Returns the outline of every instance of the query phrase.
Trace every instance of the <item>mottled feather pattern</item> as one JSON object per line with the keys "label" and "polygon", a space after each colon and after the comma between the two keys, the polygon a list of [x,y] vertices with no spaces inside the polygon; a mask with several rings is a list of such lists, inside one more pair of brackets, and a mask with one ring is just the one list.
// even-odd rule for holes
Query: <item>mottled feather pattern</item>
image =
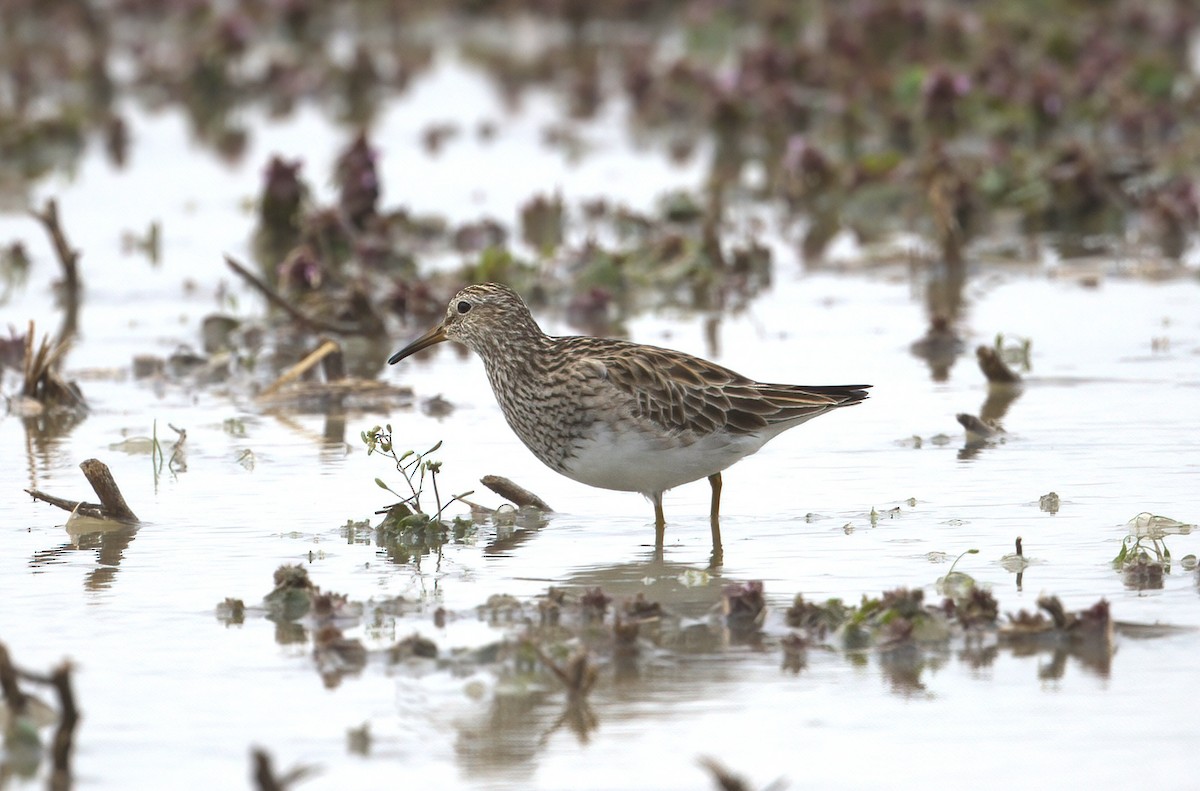
{"label": "mottled feather pattern", "polygon": [[830,409],[855,403],[866,398],[865,385],[808,388],[800,386],[758,383],[721,366],[677,351],[604,339],[554,339],[565,349],[578,347],[572,341],[587,340],[586,352],[606,367],[609,381],[637,404],[636,414],[667,430],[705,434],[720,430],[748,434],[810,419]]}

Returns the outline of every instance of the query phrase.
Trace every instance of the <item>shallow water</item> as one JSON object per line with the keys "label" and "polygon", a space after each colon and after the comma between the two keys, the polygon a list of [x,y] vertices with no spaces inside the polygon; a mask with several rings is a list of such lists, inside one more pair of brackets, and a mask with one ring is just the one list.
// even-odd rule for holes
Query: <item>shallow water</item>
{"label": "shallow water", "polygon": [[[1200,450],[1193,407],[1200,389],[1200,298],[1194,272],[1158,281],[1136,276],[1128,261],[1096,261],[1094,287],[1051,264],[979,268],[967,288],[969,349],[1001,332],[1032,338],[1032,372],[1004,417],[1004,440],[969,453],[954,414],[980,411],[989,391],[969,352],[941,383],[906,348],[925,331],[921,280],[904,269],[856,273],[805,272],[792,255],[775,258],[775,288],[742,315],[720,319],[718,350],[707,346],[703,316],[649,316],[629,323],[631,338],[703,354],[755,378],[815,384],[870,381],[871,400],[787,433],[724,475],[724,567],[708,574],[707,485],[694,483],[666,495],[667,541],[662,562],[653,560],[650,504],[635,495],[594,490],[557,477],[529,455],[505,426],[478,361],[450,351],[383,370],[385,380],[413,387],[419,402],[438,393],[457,407],[449,418],[428,417],[418,408],[348,414],[342,431],[329,418],[264,411],[235,389],[132,382],[126,373],[132,355],[198,344],[199,319],[215,309],[223,252],[244,253],[252,221],[240,204],[258,188],[259,166],[271,152],[305,156],[309,174],[324,174],[342,135],[316,114],[260,127],[243,166],[231,169],[190,147],[180,119],[131,114],[137,147],[131,168],[116,173],[95,156],[72,178],[40,188],[59,199],[71,240],[82,249],[87,298],[67,372],[79,375],[94,412],[65,436],[42,437],[13,415],[0,416],[1,637],[21,666],[40,669],[69,656],[84,718],[76,740],[77,778],[84,788],[233,788],[246,781],[250,745],[268,748],[279,766],[316,765],[321,771],[302,788],[382,787],[398,782],[444,788],[698,788],[710,782],[696,758],[711,755],[760,787],[781,776],[795,787],[925,787],[951,779],[977,786],[1192,786],[1200,612],[1196,573],[1173,565],[1160,590],[1129,590],[1111,566],[1132,517],[1144,511],[1200,522]],[[1004,612],[1033,609],[1039,593],[1057,594],[1073,610],[1107,598],[1118,621],[1185,627],[1155,640],[1121,635],[1106,671],[1050,654],[969,656],[958,648],[899,671],[887,656],[811,651],[801,673],[783,672],[777,644],[654,653],[636,680],[617,682],[605,667],[590,702],[599,726],[583,741],[559,721],[565,695],[555,688],[519,696],[486,671],[371,660],[363,672],[328,690],[314,669],[311,641],[279,642],[289,634],[255,612],[233,627],[213,614],[227,596],[258,602],[280,563],[304,563],[317,585],[362,600],[408,599],[401,615],[346,630],[375,650],[417,631],[446,649],[484,645],[503,635],[474,611],[493,593],[534,598],[550,586],[601,587],[620,600],[640,592],[691,619],[708,618],[729,581],[763,580],[771,606],[767,634],[786,633],[781,614],[794,595],[853,600],[899,586],[923,588],[929,601],[953,558],[970,549],[957,568],[992,588]],[[469,140],[431,161],[415,149],[420,124],[444,113],[429,97],[450,90],[475,97],[482,117],[501,112],[481,81],[446,65],[382,118],[383,172],[387,201],[467,219],[483,211],[511,219],[532,186],[562,189],[568,200],[599,194],[637,205],[702,176],[609,140],[605,154],[572,166],[538,149],[539,107],[529,107],[485,153]],[[497,504],[476,482],[483,474],[503,474],[539,493],[559,511],[548,524],[509,548],[493,548],[494,526],[415,564],[394,565],[374,546],[348,541],[342,526],[389,504],[373,478],[399,479],[382,459],[365,455],[357,433],[383,421],[393,423],[398,445],[420,450],[442,440],[442,492],[476,489],[479,501]],[[66,515],[23,496],[24,487],[89,499],[77,464],[90,456],[106,461],[143,524],[132,537],[111,536],[78,548],[62,525]],[[0,216],[0,237],[24,239],[36,262],[30,281],[3,309],[1,324],[56,326],[47,286],[55,274],[47,245],[30,219]],[[187,470],[155,478],[150,456],[112,448],[130,436],[148,435],[186,427]],[[158,268],[118,251],[119,231],[163,220],[165,262]],[[1033,560],[1021,583],[998,562],[1019,535]],[[499,171],[479,197],[472,172],[484,165],[521,166],[521,180]],[[367,722],[373,738],[368,756],[349,751],[346,732]],[[1173,558],[1200,553],[1200,536],[1167,536]],[[233,283],[242,315],[258,315],[258,302]],[[1063,498],[1058,514],[1040,511],[1037,499],[1052,490]],[[159,169],[167,160],[181,169],[165,184]],[[432,623],[438,605],[452,614],[445,628]]]}

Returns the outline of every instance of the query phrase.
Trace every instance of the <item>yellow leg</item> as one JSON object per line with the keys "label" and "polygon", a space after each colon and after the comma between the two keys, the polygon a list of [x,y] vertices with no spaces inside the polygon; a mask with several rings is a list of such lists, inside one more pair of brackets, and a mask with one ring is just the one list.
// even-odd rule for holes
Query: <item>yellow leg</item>
{"label": "yellow leg", "polygon": [[665,518],[662,505],[662,492],[652,494],[652,499],[655,511],[656,547],[660,548],[663,546],[665,534]]}
{"label": "yellow leg", "polygon": [[708,477],[712,492],[710,515],[710,522],[714,557],[722,553],[722,547],[719,520],[719,509],[722,484],[722,478],[719,471]]}

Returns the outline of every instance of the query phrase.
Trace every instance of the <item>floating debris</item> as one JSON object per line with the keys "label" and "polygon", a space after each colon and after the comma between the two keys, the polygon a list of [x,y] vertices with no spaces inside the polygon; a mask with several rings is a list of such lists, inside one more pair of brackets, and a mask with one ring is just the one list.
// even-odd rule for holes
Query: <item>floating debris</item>
{"label": "floating debris", "polygon": [[540,497],[510,480],[504,477],[495,475],[488,475],[480,478],[480,483],[511,502],[519,508],[531,507],[545,513],[553,513],[553,509]]}
{"label": "floating debris", "polygon": [[999,605],[991,592],[978,586],[972,586],[965,595],[955,599],[946,598],[943,603],[943,611],[954,618],[964,629],[981,631],[995,628],[999,612]]}
{"label": "floating debris", "polygon": [[990,425],[978,417],[967,413],[960,413],[956,415],[956,419],[966,432],[966,436],[968,444],[981,443],[994,438],[1001,434],[1005,433],[1003,428],[994,425]]}
{"label": "floating debris", "polygon": [[301,618],[311,610],[313,596],[318,590],[309,578],[307,570],[299,564],[280,566],[274,573],[274,588],[263,599],[272,615],[282,620],[292,621]]}
{"label": "floating debris", "polygon": [[332,689],[338,686],[345,677],[358,675],[367,664],[367,650],[360,640],[346,637],[340,628],[331,624],[326,624],[317,630],[313,639],[313,657],[326,688]]}
{"label": "floating debris", "polygon": [[1002,642],[1010,644],[1035,643],[1063,646],[1083,646],[1089,649],[1102,649],[1110,653],[1112,648],[1113,627],[1108,602],[1102,599],[1090,608],[1073,613],[1067,611],[1056,596],[1041,596],[1037,601],[1038,608],[1046,614],[1021,610],[1015,615],[1008,615],[1008,622],[1000,626],[998,634]]}
{"label": "floating debris", "polygon": [[622,611],[626,617],[640,621],[654,620],[662,617],[664,612],[660,603],[648,600],[643,593],[639,592],[632,600],[625,601],[622,605]]}
{"label": "floating debris", "polygon": [[1023,542],[1021,537],[1015,538],[1015,552],[1003,555],[1000,559],[1000,563],[1008,572],[1018,573],[1024,570],[1031,562],[1024,554],[1023,549]]}
{"label": "floating debris", "polygon": [[238,598],[227,597],[223,602],[217,605],[217,618],[228,625],[240,625],[244,622],[246,607],[243,601]]}
{"label": "floating debris", "polygon": [[802,630],[813,639],[817,641],[824,641],[829,634],[836,631],[847,620],[852,609],[846,606],[841,599],[829,599],[821,606],[806,601],[802,594],[796,594],[792,605],[785,613],[786,622],[789,627]]}
{"label": "floating debris", "polygon": [[1158,538],[1173,534],[1184,535],[1189,534],[1196,528],[1196,524],[1186,523],[1169,517],[1143,512],[1131,519],[1127,523],[1131,533],[1137,537]]}
{"label": "floating debris", "polygon": [[427,638],[417,634],[413,634],[406,637],[395,645],[388,649],[388,660],[392,665],[409,658],[423,659],[438,659],[438,644]]}
{"label": "floating debris", "polygon": [[1131,590],[1162,590],[1164,582],[1164,575],[1167,565],[1164,561],[1151,559],[1143,553],[1121,565],[1121,571],[1124,585]]}
{"label": "floating debris", "polygon": [[421,401],[420,407],[423,414],[436,418],[442,418],[450,416],[454,411],[455,405],[439,394]]}
{"label": "floating debris", "polygon": [[597,586],[588,590],[581,596],[579,602],[582,614],[585,622],[598,622],[604,620],[608,607],[612,600]]}
{"label": "floating debris", "polygon": [[994,348],[980,345],[976,350],[977,361],[988,382],[992,384],[1007,385],[1019,384],[1022,378],[1007,365]]}
{"label": "floating debris", "polygon": [[759,581],[752,581],[742,584],[727,585],[722,591],[723,609],[726,625],[735,639],[746,639],[758,633],[765,619],[767,612],[763,583]]}

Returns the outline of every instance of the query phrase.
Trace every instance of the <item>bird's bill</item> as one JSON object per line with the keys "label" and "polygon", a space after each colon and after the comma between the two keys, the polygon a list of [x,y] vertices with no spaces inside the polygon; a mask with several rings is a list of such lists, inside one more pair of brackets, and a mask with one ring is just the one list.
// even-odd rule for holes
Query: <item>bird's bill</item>
{"label": "bird's bill", "polygon": [[443,326],[439,324],[390,357],[387,363],[394,364],[415,353],[448,339]]}

